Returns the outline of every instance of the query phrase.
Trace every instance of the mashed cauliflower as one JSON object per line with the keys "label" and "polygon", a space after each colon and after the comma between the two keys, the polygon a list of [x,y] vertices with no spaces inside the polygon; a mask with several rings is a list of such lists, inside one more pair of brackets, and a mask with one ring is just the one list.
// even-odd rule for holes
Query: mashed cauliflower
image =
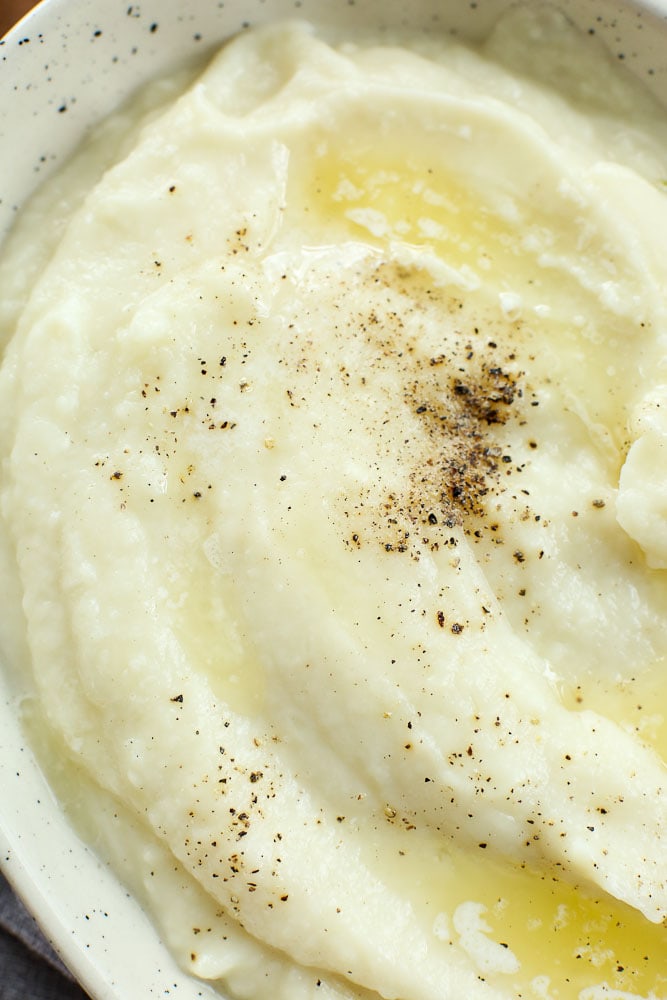
{"label": "mashed cauliflower", "polygon": [[160,110],[122,112],[31,205],[6,250],[0,270],[5,355],[0,377],[1,519],[10,550],[2,586],[21,589],[31,682],[24,709],[37,743],[48,741],[53,780],[74,820],[135,890],[184,966],[238,999],[455,1000],[658,998],[667,995],[667,663],[667,255],[667,119],[647,95],[550,9],[507,17],[480,51],[441,38],[332,47],[300,23],[250,30],[230,43],[178,98],[163,87]]}

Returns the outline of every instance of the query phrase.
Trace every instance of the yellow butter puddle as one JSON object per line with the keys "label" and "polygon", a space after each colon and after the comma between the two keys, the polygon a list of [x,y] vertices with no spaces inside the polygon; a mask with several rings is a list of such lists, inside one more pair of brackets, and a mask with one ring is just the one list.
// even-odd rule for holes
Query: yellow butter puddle
{"label": "yellow butter puddle", "polygon": [[[318,156],[309,159],[306,168],[295,164],[291,201],[305,205],[307,212],[339,225],[348,237],[369,241],[381,247],[398,240],[414,248],[431,250],[452,268],[473,273],[501,291],[516,291],[531,304],[557,302],[571,312],[586,304],[587,295],[576,278],[558,264],[561,256],[582,249],[584,223],[579,214],[556,214],[537,205],[521,206],[516,198],[491,194],[476,182],[450,169],[441,156],[418,152],[406,138],[406,149],[397,148],[391,139],[381,148],[348,151],[344,145],[322,144]],[[603,236],[592,226],[586,227],[586,252],[603,252]]]}
{"label": "yellow butter puddle", "polygon": [[561,694],[564,705],[569,709],[577,711],[592,710],[616,722],[626,730],[635,734],[641,741],[654,749],[663,761],[667,761],[667,661],[663,657],[647,667],[637,670],[633,676],[616,680],[590,674],[581,678],[580,683],[571,687],[563,687]]}
{"label": "yellow butter puddle", "polygon": [[667,927],[650,923],[633,909],[605,895],[596,895],[582,887],[569,884],[550,872],[531,869],[475,851],[439,845],[432,835],[402,831],[381,831],[373,846],[388,883],[409,898],[422,918],[431,924],[434,935],[446,944],[466,946],[465,934],[461,935],[460,916],[466,906],[475,906],[485,926],[483,936],[515,958],[516,972],[480,971],[480,977],[507,991],[509,997],[548,1000],[577,1000],[582,991],[603,985],[629,996],[664,998],[667,994]]}
{"label": "yellow butter puddle", "polygon": [[602,290],[611,281],[628,297],[637,280],[623,262],[624,252],[599,227],[594,211],[552,199],[549,206],[520,203],[518,197],[488,192],[482,184],[453,171],[438,152],[421,150],[407,135],[404,148],[397,148],[395,137],[376,148],[353,148],[344,141],[323,140],[316,148],[316,156],[294,157],[287,209],[314,239],[332,243],[346,239],[365,243],[385,254],[403,246],[411,252],[414,265],[429,269],[431,260],[448,267],[452,283],[463,282],[464,294],[486,296],[499,305],[515,348],[518,335],[537,357],[532,359],[580,408],[585,407],[592,423],[604,425],[614,438],[619,408],[636,389],[627,368],[628,337],[639,355],[649,327],[637,317],[621,316],[605,302]]}

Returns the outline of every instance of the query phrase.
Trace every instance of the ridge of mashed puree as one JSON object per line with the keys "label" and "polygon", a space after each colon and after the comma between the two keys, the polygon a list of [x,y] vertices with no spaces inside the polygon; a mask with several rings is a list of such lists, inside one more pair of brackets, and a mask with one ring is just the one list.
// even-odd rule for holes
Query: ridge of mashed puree
{"label": "ridge of mashed puree", "polygon": [[0,377],[4,588],[21,594],[25,621],[2,622],[3,643],[16,660],[25,644],[25,719],[73,822],[134,888],[183,966],[237,998],[391,998],[429,1000],[652,998],[667,995],[666,465],[667,117],[638,84],[551,8],[510,13],[477,51],[445,38],[332,47],[299,22],[252,29],[228,43],[202,74],[162,85],[107,124],[25,211],[0,264],[5,355]]}

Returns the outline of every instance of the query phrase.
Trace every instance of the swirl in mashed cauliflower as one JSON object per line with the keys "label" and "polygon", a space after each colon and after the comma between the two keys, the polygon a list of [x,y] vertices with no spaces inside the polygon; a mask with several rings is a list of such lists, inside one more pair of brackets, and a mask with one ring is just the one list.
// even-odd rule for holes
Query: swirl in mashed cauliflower
{"label": "swirl in mashed cauliflower", "polygon": [[445,40],[331,47],[301,24],[272,25],[237,37],[178,98],[163,84],[159,110],[122,112],[32,204],[7,247],[1,271],[6,349],[0,380],[2,518],[9,552],[3,586],[18,588],[24,605],[34,730],[48,735],[54,780],[75,820],[135,889],[184,966],[235,997],[435,1000],[659,998],[667,994],[667,744],[665,680],[667,586],[666,119],[650,97],[555,15],[545,11],[506,18],[480,51]]}

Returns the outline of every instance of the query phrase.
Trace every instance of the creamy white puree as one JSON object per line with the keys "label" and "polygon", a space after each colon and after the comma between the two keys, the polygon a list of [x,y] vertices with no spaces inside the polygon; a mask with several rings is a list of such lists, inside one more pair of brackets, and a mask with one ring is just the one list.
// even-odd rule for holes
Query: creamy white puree
{"label": "creamy white puree", "polygon": [[0,270],[5,356],[0,378],[3,525],[11,552],[4,584],[21,592],[26,621],[3,623],[6,646],[16,654],[25,629],[34,692],[25,711],[57,759],[53,778],[74,818],[145,902],[183,965],[240,998],[379,997],[410,999],[661,997],[667,989],[667,826],[665,704],[667,567],[666,126],[663,112],[601,52],[549,10],[509,17],[479,52],[445,40],[331,48],[301,24],[252,30],[229,44],[195,82],[166,85],[108,126],[34,202],[7,248]]}

